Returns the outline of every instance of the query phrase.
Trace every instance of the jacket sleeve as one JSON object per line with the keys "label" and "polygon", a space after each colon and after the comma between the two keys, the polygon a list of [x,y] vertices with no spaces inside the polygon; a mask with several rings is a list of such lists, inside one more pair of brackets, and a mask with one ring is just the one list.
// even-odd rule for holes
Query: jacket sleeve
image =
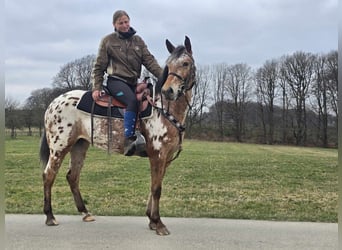
{"label": "jacket sleeve", "polygon": [[107,68],[108,62],[108,57],[106,45],[106,38],[105,39],[104,37],[100,43],[97,56],[93,67],[92,74],[92,89],[95,90],[101,90],[101,88],[104,78],[104,74]]}
{"label": "jacket sleeve", "polygon": [[159,79],[162,75],[163,74],[163,70],[155,58],[150,52],[147,47],[147,46],[143,40],[141,38],[142,45],[143,43],[142,50],[142,63],[153,75]]}

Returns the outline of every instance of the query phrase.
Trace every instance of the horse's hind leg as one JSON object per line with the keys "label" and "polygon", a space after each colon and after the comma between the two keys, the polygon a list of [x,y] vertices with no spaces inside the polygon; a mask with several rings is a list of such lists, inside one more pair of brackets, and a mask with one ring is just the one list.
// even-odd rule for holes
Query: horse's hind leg
{"label": "horse's hind leg", "polygon": [[89,221],[95,221],[94,217],[90,214],[85,206],[83,199],[80,192],[79,187],[80,173],[83,166],[86,153],[87,149],[88,151],[89,144],[86,140],[80,139],[73,146],[70,152],[71,158],[70,157],[69,169],[66,177],[73,195],[76,206],[79,212],[84,214],[83,220],[88,222]]}
{"label": "horse's hind leg", "polygon": [[57,174],[62,162],[64,155],[62,155],[58,153],[49,156],[49,159],[47,164],[43,173],[44,193],[44,212],[46,215],[46,225],[51,226],[58,225],[58,224],[54,216],[52,211],[51,200],[51,191]]}

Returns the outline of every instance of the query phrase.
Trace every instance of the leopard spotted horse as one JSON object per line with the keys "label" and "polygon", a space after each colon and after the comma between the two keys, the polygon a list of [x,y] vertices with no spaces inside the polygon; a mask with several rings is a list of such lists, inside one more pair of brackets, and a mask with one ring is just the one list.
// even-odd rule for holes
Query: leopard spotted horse
{"label": "leopard spotted horse", "polygon": [[[52,187],[62,162],[66,155],[70,152],[70,160],[66,178],[71,190],[78,211],[83,214],[83,221],[94,221],[95,217],[87,209],[81,195],[79,188],[80,173],[83,166],[87,151],[90,145],[103,149],[108,149],[108,143],[111,143],[111,152],[123,154],[124,131],[122,119],[99,116],[94,116],[78,109],[77,106],[86,91],[74,90],[61,95],[52,101],[46,110],[44,119],[45,131],[41,141],[40,157],[43,168],[44,202],[44,212],[46,216],[46,226],[58,225],[52,210],[51,200],[52,196]],[[193,58],[190,39],[186,36],[184,44],[176,47],[167,39],[166,46],[170,54],[166,61],[164,71],[164,78],[156,89],[156,98],[152,108],[153,112],[149,118],[140,121],[140,131],[146,141],[146,151],[150,164],[151,181],[149,198],[147,204],[146,214],[149,219],[149,228],[156,231],[157,235],[169,235],[169,231],[160,218],[159,205],[162,189],[162,181],[167,168],[180,150],[184,134],[184,123],[191,103],[193,88],[195,84],[196,72],[195,62]],[[110,127],[112,141],[109,142],[106,138]]]}

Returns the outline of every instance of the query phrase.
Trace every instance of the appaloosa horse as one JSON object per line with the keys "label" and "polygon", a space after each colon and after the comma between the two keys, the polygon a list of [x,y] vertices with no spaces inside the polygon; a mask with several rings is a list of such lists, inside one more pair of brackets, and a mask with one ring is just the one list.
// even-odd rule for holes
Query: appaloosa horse
{"label": "appaloosa horse", "polygon": [[[94,221],[94,217],[88,212],[81,195],[79,188],[80,171],[83,166],[88,148],[91,143],[98,148],[108,149],[108,144],[111,144],[111,152],[123,153],[123,145],[124,137],[123,120],[118,118],[110,118],[103,116],[94,116],[77,108],[81,99],[87,91],[75,90],[61,95],[50,104],[45,113],[45,132],[41,142],[40,158],[44,168],[43,174],[44,192],[44,211],[47,225],[58,225],[52,212],[51,199],[51,190],[61,164],[66,155],[70,152],[70,159],[69,168],[66,176],[77,207],[78,211],[84,214],[83,221]],[[149,118],[140,121],[140,130],[146,141],[146,152],[150,162],[151,178],[150,196],[147,205],[146,214],[150,219],[149,227],[159,235],[168,235],[169,231],[160,219],[159,204],[162,188],[162,181],[167,168],[181,147],[182,140],[184,136],[184,124],[192,97],[192,89],[195,83],[195,65],[192,53],[190,39],[186,36],[184,46],[175,47],[166,39],[166,46],[170,54],[166,62],[163,84],[157,87],[156,96],[152,114]],[[107,138],[109,128],[111,136]],[[112,137],[112,141],[107,140]]]}

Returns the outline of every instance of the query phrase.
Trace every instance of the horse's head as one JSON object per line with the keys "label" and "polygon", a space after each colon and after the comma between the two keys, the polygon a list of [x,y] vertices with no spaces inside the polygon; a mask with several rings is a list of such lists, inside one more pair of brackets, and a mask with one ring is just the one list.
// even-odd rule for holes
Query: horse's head
{"label": "horse's head", "polygon": [[166,46],[168,50],[171,54],[167,60],[164,74],[165,80],[161,90],[167,100],[173,101],[178,99],[181,96],[187,91],[191,89],[195,83],[195,72],[196,70],[194,60],[192,56],[191,44],[190,40],[186,35],[185,39],[184,46],[179,46],[177,47],[173,46],[169,40],[166,40]]}

